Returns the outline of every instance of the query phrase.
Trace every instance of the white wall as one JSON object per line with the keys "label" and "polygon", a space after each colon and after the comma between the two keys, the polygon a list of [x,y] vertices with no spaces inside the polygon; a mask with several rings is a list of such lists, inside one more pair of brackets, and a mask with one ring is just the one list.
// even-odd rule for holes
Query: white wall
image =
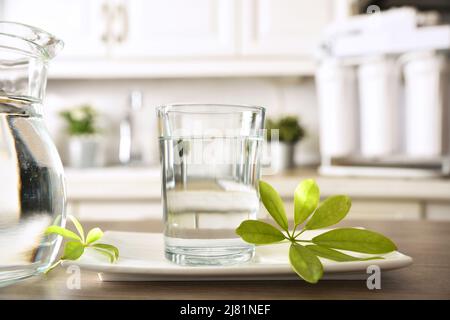
{"label": "white wall", "polygon": [[154,107],[165,103],[182,102],[196,102],[250,104],[263,105],[267,107],[267,117],[275,117],[285,114],[294,114],[299,115],[308,131],[308,135],[298,148],[296,158],[297,162],[303,164],[317,163],[319,161],[317,104],[313,79],[283,78],[216,78],[214,79],[172,79],[150,80],[51,80],[48,84],[47,95],[45,103],[45,117],[49,128],[60,150],[63,160],[65,156],[64,146],[66,137],[63,133],[63,124],[58,115],[58,111],[84,103],[91,103],[101,114],[100,122],[104,134],[107,153],[106,158],[108,164],[115,164],[118,160],[118,128],[120,120],[126,111],[129,92],[134,89],[142,90],[144,94],[144,104],[145,108],[142,112],[140,131],[144,146],[143,151],[146,162],[155,164],[159,161],[156,134],[156,120]]}

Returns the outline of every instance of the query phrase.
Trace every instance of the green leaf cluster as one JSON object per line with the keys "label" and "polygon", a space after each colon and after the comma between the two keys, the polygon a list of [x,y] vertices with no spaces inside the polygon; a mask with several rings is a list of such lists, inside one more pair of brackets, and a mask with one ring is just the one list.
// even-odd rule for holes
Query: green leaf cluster
{"label": "green leaf cluster", "polygon": [[383,254],[396,250],[396,245],[388,238],[376,232],[364,229],[350,228],[337,228],[323,233],[309,240],[302,240],[298,237],[307,230],[316,230],[332,226],[344,219],[351,207],[351,200],[348,196],[342,195],[331,196],[320,203],[320,191],[316,182],[310,178],[301,182],[294,191],[294,225],[290,230],[283,201],[277,191],[269,184],[263,181],[259,181],[259,193],[263,204],[278,227],[262,221],[254,220],[244,220],[235,231],[244,241],[257,245],[264,245],[278,243],[285,241],[290,242],[289,261],[294,271],[302,278],[308,282],[315,283],[323,277],[323,267],[319,257],[339,262],[357,261],[377,259],[383,259],[379,256],[370,256],[363,259],[338,251],[342,250],[370,254]]}
{"label": "green leaf cluster", "polygon": [[271,139],[271,130],[278,130],[279,141],[291,144],[295,143],[299,141],[304,137],[306,132],[304,128],[299,121],[298,117],[294,116],[286,116],[279,119],[280,120],[268,119],[266,122],[265,127],[267,131],[267,140],[270,141]]}
{"label": "green leaf cluster", "polygon": [[88,105],[83,105],[73,109],[60,112],[60,116],[66,121],[67,125],[67,129],[70,135],[76,135],[74,136],[85,135],[89,135],[94,134],[98,132],[98,130],[95,126],[95,122],[97,117],[97,113],[92,106]]}
{"label": "green leaf cluster", "polygon": [[92,249],[107,257],[111,263],[116,262],[119,257],[119,252],[118,248],[112,245],[103,243],[97,243],[103,236],[103,231],[99,228],[93,228],[86,235],[80,222],[73,216],[69,215],[68,217],[72,222],[76,229],[77,233],[62,227],[55,225],[49,226],[45,231],[45,235],[56,234],[68,239],[64,246],[63,254],[60,259],[46,270],[46,274],[65,260],[78,260],[88,248]]}

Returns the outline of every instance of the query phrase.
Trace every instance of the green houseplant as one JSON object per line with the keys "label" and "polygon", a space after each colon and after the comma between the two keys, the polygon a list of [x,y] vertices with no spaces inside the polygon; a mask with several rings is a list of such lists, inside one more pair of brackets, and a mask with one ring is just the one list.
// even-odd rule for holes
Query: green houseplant
{"label": "green houseplant", "polygon": [[61,117],[66,121],[68,133],[73,136],[93,135],[98,132],[97,128],[95,127],[95,123],[97,115],[95,110],[92,106],[88,105],[83,105],[69,110],[65,110],[60,113]]}
{"label": "green houseplant", "polygon": [[[286,116],[279,119],[268,119],[266,122],[267,136],[267,140],[271,145],[271,153],[272,161],[271,163],[272,167],[275,171],[279,171],[295,167],[294,157],[296,144],[303,139],[306,134],[306,132],[297,116]],[[278,136],[278,140],[274,139]]]}
{"label": "green houseplant", "polygon": [[99,134],[100,131],[97,127],[96,123],[98,115],[94,108],[89,105],[81,105],[81,106],[62,111],[60,115],[66,123],[67,132],[69,136],[68,151],[68,164],[72,167],[84,168],[85,167],[94,167],[102,165],[102,146]]}

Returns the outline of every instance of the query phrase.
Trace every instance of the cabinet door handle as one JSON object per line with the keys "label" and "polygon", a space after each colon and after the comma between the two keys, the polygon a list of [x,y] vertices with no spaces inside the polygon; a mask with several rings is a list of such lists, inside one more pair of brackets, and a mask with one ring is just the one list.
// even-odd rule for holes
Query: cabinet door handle
{"label": "cabinet door handle", "polygon": [[105,22],[105,28],[101,36],[101,40],[106,44],[110,42],[112,39],[112,25],[113,19],[111,7],[110,7],[107,2],[103,3],[101,11],[103,18]]}
{"label": "cabinet door handle", "polygon": [[120,20],[121,24],[121,31],[122,32],[117,35],[116,40],[119,44],[123,42],[127,39],[129,30],[129,21],[127,8],[125,5],[121,4],[117,6],[117,15]]}

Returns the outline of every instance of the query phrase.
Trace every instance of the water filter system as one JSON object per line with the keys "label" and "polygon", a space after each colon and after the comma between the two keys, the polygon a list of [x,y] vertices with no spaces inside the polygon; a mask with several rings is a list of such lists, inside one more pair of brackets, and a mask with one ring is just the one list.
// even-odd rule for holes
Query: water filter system
{"label": "water filter system", "polygon": [[419,12],[412,8],[400,8],[369,15],[356,16],[330,26],[324,35],[316,78],[319,106],[321,154],[322,160],[321,173],[335,175],[359,175],[423,177],[450,175],[450,128],[450,84],[449,77],[450,21],[446,21],[436,12]]}

